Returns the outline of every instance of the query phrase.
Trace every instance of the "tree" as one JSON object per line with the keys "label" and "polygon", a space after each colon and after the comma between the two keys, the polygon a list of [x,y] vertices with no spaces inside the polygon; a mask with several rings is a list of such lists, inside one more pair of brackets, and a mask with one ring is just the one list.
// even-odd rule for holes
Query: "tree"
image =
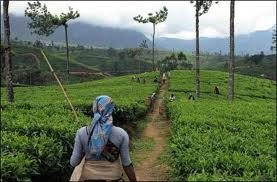
{"label": "tree", "polygon": [[[194,0],[196,1],[191,1],[189,2],[193,3],[196,10],[195,16],[196,18],[196,53],[195,51],[196,57],[196,97],[200,98],[200,70],[199,53],[199,17],[204,14],[207,13],[212,4],[212,0]],[[219,2],[214,2],[217,3]]]}
{"label": "tree", "polygon": [[54,33],[55,29],[56,29],[61,26],[64,26],[65,32],[66,47],[67,61],[67,73],[69,77],[69,56],[68,39],[68,35],[67,31],[68,25],[68,21],[71,20],[78,18],[81,15],[76,10],[75,13],[71,7],[69,7],[69,12],[67,13],[61,13],[61,15],[53,15],[48,11],[46,6],[45,3],[42,7],[41,2],[37,1],[33,3],[28,2],[28,6],[25,11],[25,16],[29,17],[32,21],[28,23],[29,28],[34,30],[31,32],[36,34],[48,36],[53,33]]}
{"label": "tree", "polygon": [[3,13],[4,31],[4,52],[5,70],[6,74],[7,88],[8,92],[7,97],[8,102],[12,102],[14,101],[13,82],[12,70],[11,51],[10,35],[10,31],[9,12],[8,10],[9,6],[9,0],[4,0],[3,3]]}
{"label": "tree", "polygon": [[[147,41],[145,40],[143,40],[139,46],[139,50],[138,54],[139,56],[143,55],[144,49],[148,49]],[[138,62],[139,60],[139,73],[141,73],[141,61],[139,58]]]}
{"label": "tree", "polygon": [[272,52],[276,51],[276,30],[277,29],[273,30],[272,39],[272,46],[270,48]]}
{"label": "tree", "polygon": [[110,47],[109,48],[108,50],[107,48],[107,54],[110,58],[111,57],[116,55],[116,50],[114,48]]}
{"label": "tree", "polygon": [[44,46],[42,42],[38,40],[36,40],[33,45],[35,47],[39,48],[43,48]]}
{"label": "tree", "polygon": [[139,47],[144,49],[148,49],[148,45],[146,40],[144,40],[140,43]]}
{"label": "tree", "polygon": [[187,60],[186,56],[182,51],[178,54],[177,58],[178,56],[178,60],[183,61]]}
{"label": "tree", "polygon": [[250,62],[251,65],[254,61],[255,65],[257,65],[263,60],[264,56],[264,52],[262,50],[260,54],[257,54],[253,55],[249,58],[248,58]]}
{"label": "tree", "polygon": [[126,56],[126,50],[120,50],[122,51],[118,52],[118,56],[120,60],[124,60]]}
{"label": "tree", "polygon": [[235,63],[234,56],[235,47],[234,34],[234,25],[235,7],[235,0],[231,0],[230,3],[230,51],[229,72],[229,100],[232,101],[234,100],[234,67],[235,69],[234,61]]}
{"label": "tree", "polygon": [[157,24],[164,22],[167,18],[168,12],[168,10],[164,5],[163,9],[158,12],[157,13],[156,11],[154,16],[153,13],[148,13],[148,17],[146,18],[145,18],[140,15],[137,16],[133,18],[133,19],[139,23],[144,23],[142,24],[148,23],[152,23],[153,27],[152,42],[152,58],[153,72],[155,69],[155,57],[154,53],[155,47],[154,49],[155,43],[155,29]]}

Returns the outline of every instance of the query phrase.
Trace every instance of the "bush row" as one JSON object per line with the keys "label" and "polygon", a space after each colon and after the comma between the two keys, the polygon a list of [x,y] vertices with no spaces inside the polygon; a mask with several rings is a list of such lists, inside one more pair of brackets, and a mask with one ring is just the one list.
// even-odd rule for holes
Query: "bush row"
{"label": "bush row", "polygon": [[[170,118],[172,130],[172,136],[169,142],[169,153],[172,160],[170,164],[174,175],[177,180],[214,181],[228,180],[247,181],[276,181],[276,129],[275,125],[276,117],[276,107],[275,100],[270,98],[264,99],[257,99],[255,94],[249,93],[245,96],[241,95],[242,99],[236,98],[235,102],[229,103],[224,97],[209,93],[202,93],[201,98],[193,101],[188,99],[184,93],[175,90],[177,100],[173,102],[166,101],[166,110]],[[180,85],[180,82],[184,82],[185,73],[181,74],[178,71],[176,75],[172,74],[172,81],[170,85],[170,89],[174,90],[175,86],[182,90],[194,86],[194,80],[185,80],[186,84]],[[245,87],[248,83],[244,83],[244,87],[237,91],[239,93],[246,93]],[[219,81],[224,79],[224,73],[220,76],[217,72],[216,77]],[[264,88],[262,86],[254,88],[257,94]],[[208,89],[203,85],[203,90]],[[213,81],[213,74],[211,74],[211,78]],[[168,91],[167,96],[172,93]],[[202,80],[207,79],[203,76]],[[239,80],[238,85],[242,84]],[[273,94],[274,90],[269,92]],[[228,89],[220,87],[224,90]],[[274,95],[269,96],[274,98]]]}

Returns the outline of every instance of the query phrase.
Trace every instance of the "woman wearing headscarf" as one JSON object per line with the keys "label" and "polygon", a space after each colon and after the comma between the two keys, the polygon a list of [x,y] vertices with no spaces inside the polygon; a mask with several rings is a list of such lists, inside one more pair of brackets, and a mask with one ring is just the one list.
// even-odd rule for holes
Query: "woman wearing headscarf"
{"label": "woman wearing headscarf", "polygon": [[85,162],[83,168],[81,177],[81,181],[87,180],[106,181],[115,181],[120,180],[123,174],[121,167],[122,164],[124,170],[130,181],[136,181],[136,178],[134,170],[129,154],[129,137],[126,131],[119,127],[113,126],[113,122],[112,113],[114,110],[114,103],[109,96],[98,96],[93,103],[92,110],[94,114],[91,124],[89,126],[80,128],[76,134],[74,147],[72,155],[70,160],[70,164],[74,167],[80,164],[81,160],[85,155]]}

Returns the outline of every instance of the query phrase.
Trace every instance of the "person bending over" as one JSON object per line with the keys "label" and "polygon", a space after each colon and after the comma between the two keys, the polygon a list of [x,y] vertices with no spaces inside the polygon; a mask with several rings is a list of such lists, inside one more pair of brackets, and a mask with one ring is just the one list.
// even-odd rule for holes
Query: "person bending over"
{"label": "person bending over", "polygon": [[176,98],[174,94],[171,94],[170,99],[169,97],[169,101],[171,101],[171,102],[175,100]]}

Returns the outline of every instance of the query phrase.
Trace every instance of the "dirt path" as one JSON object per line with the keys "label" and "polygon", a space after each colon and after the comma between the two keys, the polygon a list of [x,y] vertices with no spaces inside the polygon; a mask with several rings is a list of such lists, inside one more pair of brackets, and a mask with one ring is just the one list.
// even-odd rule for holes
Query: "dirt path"
{"label": "dirt path", "polygon": [[[169,132],[169,123],[165,115],[163,103],[163,98],[167,85],[163,85],[160,90],[158,97],[155,104],[154,112],[149,114],[150,121],[147,125],[142,134],[142,139],[153,138],[154,142],[155,142],[154,149],[146,152],[142,151],[147,157],[136,166],[135,167],[135,171],[139,181],[163,181],[167,180],[166,178],[167,166],[157,162],[158,157],[161,155],[165,147],[167,139]],[[140,155],[138,152],[136,155]]]}

